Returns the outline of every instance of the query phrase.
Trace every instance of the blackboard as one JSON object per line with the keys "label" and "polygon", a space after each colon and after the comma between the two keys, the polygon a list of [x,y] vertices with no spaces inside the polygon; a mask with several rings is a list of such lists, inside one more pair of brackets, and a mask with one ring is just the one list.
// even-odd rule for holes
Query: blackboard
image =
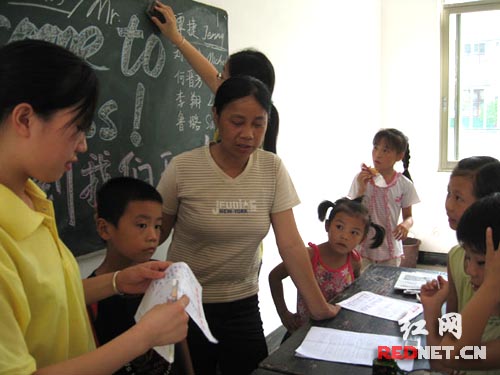
{"label": "blackboard", "polygon": [[[96,190],[108,179],[115,176],[135,176],[156,186],[165,167],[173,156],[206,143],[212,138],[214,130],[211,114],[213,95],[176,48],[159,31],[146,14],[146,0],[2,0],[0,4],[0,44],[29,38],[50,41],[68,48],[91,64],[97,73],[101,86],[100,98],[91,131],[87,134],[88,152],[79,156],[79,162],[56,183],[40,185],[54,203],[60,236],[76,256],[102,249],[103,245],[95,230],[94,205]],[[227,56],[227,14],[224,10],[189,0],[168,1],[176,13],[178,26],[185,38],[195,45],[221,72]]]}

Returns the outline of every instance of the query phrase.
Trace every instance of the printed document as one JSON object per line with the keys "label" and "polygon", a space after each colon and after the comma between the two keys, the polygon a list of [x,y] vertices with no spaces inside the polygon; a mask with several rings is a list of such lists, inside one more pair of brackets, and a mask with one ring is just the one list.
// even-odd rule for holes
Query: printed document
{"label": "printed document", "polygon": [[413,272],[402,271],[400,274],[396,283],[394,286],[395,289],[406,290],[420,290],[421,286],[431,280],[436,279],[439,274],[446,279],[448,274],[445,272],[441,272],[437,274],[431,274],[417,271]]}
{"label": "printed document", "polygon": [[347,299],[336,303],[342,307],[350,310],[385,319],[396,321],[401,324],[403,322],[408,321],[419,315],[424,310],[420,303],[411,302],[380,295],[366,291],[361,291]]}
{"label": "printed document", "polygon": [[[372,366],[374,360],[378,354],[378,346],[403,346],[403,341],[402,337],[353,332],[312,326],[301,345],[296,350],[296,356],[321,360],[344,363]],[[397,363],[401,370],[410,371],[413,367],[413,360],[396,360]]]}

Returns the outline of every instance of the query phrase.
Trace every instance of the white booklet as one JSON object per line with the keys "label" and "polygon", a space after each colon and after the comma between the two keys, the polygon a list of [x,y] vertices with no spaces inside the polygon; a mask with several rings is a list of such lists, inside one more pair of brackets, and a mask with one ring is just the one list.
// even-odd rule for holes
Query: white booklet
{"label": "white booklet", "polygon": [[[296,350],[296,356],[305,358],[309,358],[328,361],[354,364],[372,366],[374,360],[378,354],[378,346],[385,346],[390,347],[403,345],[403,341],[402,337],[354,332],[313,326],[311,327],[302,343]],[[409,360],[396,360],[397,363],[401,370],[409,371],[413,369],[413,359]]]}
{"label": "white booklet", "polygon": [[385,319],[396,321],[400,324],[403,322],[411,320],[422,312],[424,307],[419,303],[411,302],[380,295],[366,291],[361,291],[347,299],[339,302],[337,304],[344,308],[354,311],[374,316]]}

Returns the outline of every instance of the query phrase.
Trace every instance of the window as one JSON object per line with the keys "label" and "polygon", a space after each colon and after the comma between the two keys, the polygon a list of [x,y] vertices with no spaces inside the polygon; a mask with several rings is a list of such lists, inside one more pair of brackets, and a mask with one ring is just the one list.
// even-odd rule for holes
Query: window
{"label": "window", "polygon": [[445,2],[442,9],[441,32],[441,139],[440,170],[451,170],[458,160],[468,156],[481,155],[500,156],[500,115],[498,108],[500,93],[500,0],[480,1],[455,3]]}

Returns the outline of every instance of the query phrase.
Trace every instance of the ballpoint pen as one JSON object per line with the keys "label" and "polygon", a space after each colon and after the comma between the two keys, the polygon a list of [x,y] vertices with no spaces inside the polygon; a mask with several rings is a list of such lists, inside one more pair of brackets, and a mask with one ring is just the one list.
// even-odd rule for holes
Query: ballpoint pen
{"label": "ballpoint pen", "polygon": [[[172,289],[170,295],[167,299],[167,303],[177,301],[178,295],[178,279],[173,279],[172,282]],[[166,350],[167,361],[171,364],[174,362],[175,347],[174,344],[171,344],[167,345]]]}
{"label": "ballpoint pen", "polygon": [[178,295],[178,279],[173,279],[172,282],[172,288],[170,296],[167,298],[167,302],[173,302],[177,301]]}

